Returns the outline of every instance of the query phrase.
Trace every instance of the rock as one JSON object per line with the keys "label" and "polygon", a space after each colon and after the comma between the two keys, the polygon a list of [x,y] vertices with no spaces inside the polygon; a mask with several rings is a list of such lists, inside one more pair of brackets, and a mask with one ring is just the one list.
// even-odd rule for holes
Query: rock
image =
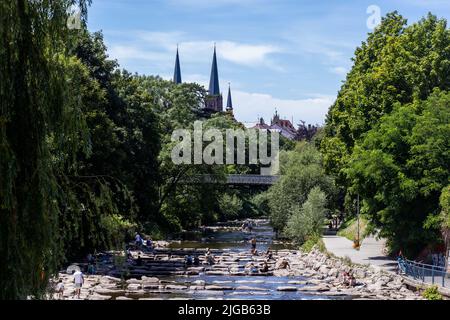
{"label": "rock", "polygon": [[298,288],[293,286],[281,286],[277,288],[277,291],[284,292],[293,292],[298,291]]}
{"label": "rock", "polygon": [[98,295],[94,294],[94,295],[89,296],[88,295],[87,300],[98,300],[96,301],[105,300],[111,300],[112,298],[112,296],[102,295]]}
{"label": "rock", "polygon": [[128,297],[120,296],[118,298],[117,296],[115,300],[121,301],[134,300],[134,299]]}
{"label": "rock", "polygon": [[100,282],[105,283],[116,283],[121,282],[121,279],[119,278],[117,278],[109,276],[104,276],[100,278]]}
{"label": "rock", "polygon": [[191,283],[198,286],[203,286],[205,285],[205,281],[203,280],[197,280]]}
{"label": "rock", "polygon": [[366,273],[363,269],[359,269],[359,268],[355,270],[354,269],[354,274],[356,278],[362,279],[366,277]]}
{"label": "rock", "polygon": [[100,287],[96,287],[95,289],[94,287],[94,292],[98,294],[105,295],[120,295],[125,293],[125,291],[120,289],[107,289]]}
{"label": "rock", "polygon": [[142,285],[142,289],[147,290],[154,290],[159,289],[159,284],[155,283],[145,283]]}
{"label": "rock", "polygon": [[321,267],[320,265],[319,272],[322,274],[326,274],[327,276],[329,272],[329,268],[325,265],[322,265]]}
{"label": "rock", "polygon": [[239,286],[235,288],[235,290],[242,291],[270,291],[270,289],[262,288],[258,287],[244,286]]}
{"label": "rock", "polygon": [[306,285],[307,283],[307,281],[303,281],[293,280],[292,281],[288,281],[288,284],[299,285]]}
{"label": "rock", "polygon": [[154,277],[152,277],[142,276],[142,282],[149,283],[159,283],[160,280],[158,278]]}
{"label": "rock", "polygon": [[131,283],[133,284],[129,284],[127,288],[128,291],[137,291],[142,289],[142,285],[141,284],[137,284]]}
{"label": "rock", "polygon": [[126,283],[131,284],[140,284],[141,282],[140,280],[136,279],[130,279],[126,281]]}
{"label": "rock", "polygon": [[187,286],[181,285],[167,285],[166,287],[165,285],[165,290],[187,290],[188,288]]}
{"label": "rock", "polygon": [[334,268],[333,268],[329,270],[328,275],[328,276],[332,277],[336,277],[340,274],[339,273],[338,269]]}
{"label": "rock", "polygon": [[205,286],[205,290],[212,291],[228,291],[233,290],[233,287],[224,286],[212,285],[208,285],[210,286]]}

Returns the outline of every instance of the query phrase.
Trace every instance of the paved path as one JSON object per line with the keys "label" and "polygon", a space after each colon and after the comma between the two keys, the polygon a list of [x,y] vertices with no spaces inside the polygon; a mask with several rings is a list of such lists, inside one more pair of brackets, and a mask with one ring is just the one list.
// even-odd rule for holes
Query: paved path
{"label": "paved path", "polygon": [[353,249],[353,242],[343,237],[338,236],[324,235],[323,240],[328,251],[338,257],[344,258],[347,257],[351,259],[355,263],[365,265],[370,265],[376,268],[380,268],[387,271],[396,271],[397,263],[396,261],[384,255],[383,250],[385,244],[385,240],[378,240],[371,237],[364,239],[360,251]]}

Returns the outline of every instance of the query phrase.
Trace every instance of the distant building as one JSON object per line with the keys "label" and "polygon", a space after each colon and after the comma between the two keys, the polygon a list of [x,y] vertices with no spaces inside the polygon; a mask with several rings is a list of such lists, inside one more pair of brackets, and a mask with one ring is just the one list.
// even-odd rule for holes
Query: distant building
{"label": "distant building", "polygon": [[286,138],[291,140],[295,140],[297,132],[297,131],[290,120],[287,120],[281,119],[277,112],[276,112],[271,122],[271,125],[266,124],[263,118],[260,118],[258,124],[255,125],[254,128],[262,130],[266,130],[279,132],[280,134]]}

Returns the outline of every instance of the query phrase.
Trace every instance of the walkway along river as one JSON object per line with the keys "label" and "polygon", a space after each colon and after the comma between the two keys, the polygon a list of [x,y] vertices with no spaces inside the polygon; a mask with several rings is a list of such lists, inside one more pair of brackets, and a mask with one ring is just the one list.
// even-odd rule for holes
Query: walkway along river
{"label": "walkway along river", "polygon": [[[303,254],[288,245],[274,241],[274,233],[267,220],[252,220],[254,227],[252,232],[243,232],[240,228],[242,222],[228,223],[206,228],[200,241],[189,241],[171,242],[167,247],[154,249],[153,254],[132,250],[133,262],[127,262],[125,258],[111,252],[97,256],[97,275],[86,277],[80,298],[92,300],[124,300],[193,299],[200,300],[205,299],[286,300],[337,299],[419,299],[418,295],[408,290],[402,283],[399,277],[370,271],[365,267],[346,266],[341,260],[330,258],[319,252],[315,251],[310,254]],[[273,259],[268,261],[269,271],[264,273],[259,272],[249,275],[245,267],[252,263],[258,270],[268,258],[263,254],[269,246],[273,251]],[[59,275],[65,284],[65,299],[73,299],[74,286],[72,276],[66,272]],[[358,281],[356,287],[348,287],[343,284],[342,274],[351,268]],[[185,267],[185,255],[199,256],[200,266]],[[288,259],[291,269],[276,270],[276,260]],[[258,255],[252,255],[250,239],[257,238]],[[206,251],[208,247],[216,262],[212,265],[207,264]]]}

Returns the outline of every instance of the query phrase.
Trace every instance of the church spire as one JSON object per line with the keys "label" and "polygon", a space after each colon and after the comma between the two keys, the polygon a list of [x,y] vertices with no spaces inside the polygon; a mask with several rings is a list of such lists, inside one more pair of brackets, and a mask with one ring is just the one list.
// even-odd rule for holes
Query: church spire
{"label": "church spire", "polygon": [[175,64],[174,78],[173,80],[175,84],[180,84],[182,83],[181,72],[179,56],[179,54],[178,45],[177,47],[176,59]]}
{"label": "church spire", "polygon": [[217,96],[220,95],[219,81],[218,72],[217,62],[216,51],[216,45],[214,45],[214,50],[212,66],[211,73],[209,88],[209,95],[213,96]]}
{"label": "church spire", "polygon": [[231,86],[229,83],[228,95],[227,104],[227,108],[226,106],[227,111],[232,111],[233,109],[232,99],[231,92]]}

